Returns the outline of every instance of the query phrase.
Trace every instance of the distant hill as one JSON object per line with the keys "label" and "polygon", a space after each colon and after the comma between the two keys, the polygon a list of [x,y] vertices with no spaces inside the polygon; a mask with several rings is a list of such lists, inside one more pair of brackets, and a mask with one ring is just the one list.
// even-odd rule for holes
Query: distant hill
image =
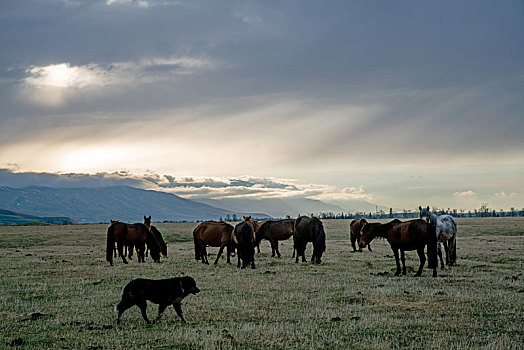
{"label": "distant hill", "polygon": [[0,209],[0,225],[14,225],[32,223],[62,224],[73,224],[77,222],[68,217],[41,217],[32,215],[24,214],[2,209]]}
{"label": "distant hill", "polygon": [[266,213],[273,217],[284,217],[287,215],[295,219],[299,214],[304,215],[308,215],[311,213],[317,214],[323,212],[343,213],[348,211],[337,205],[331,204],[316,200],[305,198],[264,198],[260,199],[244,198],[232,198],[216,199],[201,198],[193,200],[202,203],[227,209],[234,212],[245,211],[258,211]]}
{"label": "distant hill", "polygon": [[144,215],[152,216],[153,221],[175,220],[180,221],[206,220],[210,219],[215,220],[233,213],[264,217],[269,215],[258,212],[251,213],[247,210],[235,211],[230,211],[185,199],[175,195],[163,192],[145,190],[127,186],[121,186],[90,188],[57,188],[32,186],[22,188],[0,187],[0,202],[3,209],[18,212],[22,212],[36,216],[64,216],[72,218],[81,223],[108,222],[111,218],[126,222],[141,222]]}

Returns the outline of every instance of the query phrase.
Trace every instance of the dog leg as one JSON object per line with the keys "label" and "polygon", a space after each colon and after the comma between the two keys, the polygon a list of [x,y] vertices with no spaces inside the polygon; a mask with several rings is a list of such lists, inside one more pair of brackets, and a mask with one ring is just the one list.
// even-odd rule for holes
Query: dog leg
{"label": "dog leg", "polygon": [[145,321],[149,324],[152,322],[148,319],[146,311],[147,307],[147,302],[144,300],[137,302],[136,306],[137,305],[140,308],[141,312],[142,315]]}
{"label": "dog leg", "polygon": [[161,317],[163,313],[164,312],[168,305],[166,305],[160,304],[158,309],[158,313],[156,318],[153,321],[153,323],[156,323]]}
{"label": "dog leg", "polygon": [[179,317],[181,318],[184,323],[188,323],[187,322],[184,318],[183,313],[182,311],[180,302],[175,302],[173,305],[174,308]]}
{"label": "dog leg", "polygon": [[134,305],[133,303],[128,301],[127,299],[126,301],[124,296],[123,299],[116,307],[117,312],[118,310],[117,324],[120,324],[120,319],[122,314],[128,309]]}

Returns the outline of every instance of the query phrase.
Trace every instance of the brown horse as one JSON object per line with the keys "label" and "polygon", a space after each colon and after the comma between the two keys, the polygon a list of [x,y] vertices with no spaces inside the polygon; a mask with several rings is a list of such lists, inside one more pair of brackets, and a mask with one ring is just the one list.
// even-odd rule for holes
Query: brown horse
{"label": "brown horse", "polygon": [[[243,221],[250,223],[253,227],[255,234],[259,229],[263,223],[267,222],[269,220],[262,221],[258,221],[251,219],[251,216],[243,216]],[[259,254],[260,252],[259,242],[256,243],[257,251]]]}
{"label": "brown horse", "polygon": [[[363,225],[369,223],[364,219],[355,219],[351,221],[350,226],[350,239],[353,250],[353,252],[357,252],[356,246],[357,245],[361,237],[361,233],[360,232]],[[373,251],[372,250],[369,243],[367,246],[369,251]],[[360,246],[358,252],[362,252],[362,248]]]}
{"label": "brown horse", "polygon": [[295,249],[297,253],[296,258],[296,263],[298,263],[299,256],[302,256],[302,262],[306,262],[305,255],[305,250],[308,242],[313,242],[313,254],[310,262],[321,263],[321,258],[326,248],[325,241],[325,232],[322,223],[318,218],[314,217],[300,216],[295,222],[294,232],[293,236]]}
{"label": "brown horse", "polygon": [[[232,238],[232,243],[237,249],[237,256],[238,262],[237,267],[241,267],[243,269],[249,265],[251,265],[251,269],[255,269],[254,257],[255,249],[255,241],[254,228],[249,222],[243,221],[236,225],[234,229],[234,234]],[[242,266],[240,265],[242,260]]]}
{"label": "brown horse", "polygon": [[281,255],[278,249],[278,242],[281,240],[286,240],[293,236],[295,220],[293,219],[285,219],[276,221],[268,220],[263,223],[256,232],[256,240],[255,242],[257,246],[263,238],[270,242],[272,249],[272,257],[275,257],[275,252],[280,259]]}
{"label": "brown horse", "polygon": [[400,275],[401,271],[399,260],[399,249],[401,254],[400,258],[403,266],[401,274],[406,275],[405,257],[404,252],[407,251],[417,250],[420,262],[420,266],[415,276],[421,276],[422,271],[426,258],[424,253],[424,249],[427,244],[427,252],[429,261],[427,267],[433,269],[433,277],[436,277],[437,273],[436,268],[438,264],[437,257],[437,243],[435,227],[420,219],[411,220],[404,222],[396,219],[388,223],[372,225],[368,224],[364,225],[361,230],[361,238],[359,243],[362,248],[376,237],[381,237],[386,238],[390,245],[395,257],[396,263],[396,269],[395,276]]}
{"label": "brown horse", "polygon": [[206,221],[206,222],[201,223],[195,228],[193,232],[195,252],[195,260],[200,260],[205,264],[209,264],[207,256],[206,246],[220,247],[217,257],[214,264],[217,264],[225,246],[227,249],[227,263],[230,264],[231,249],[231,245],[233,230],[233,226],[227,223],[223,222]]}
{"label": "brown horse", "polygon": [[141,223],[129,224],[116,221],[112,221],[107,233],[106,260],[113,266],[113,250],[116,241],[118,251],[124,263],[127,264],[123,251],[124,244],[125,245],[129,246],[131,251],[132,247],[136,247],[138,252],[138,262],[145,262],[144,255],[146,243],[151,251],[151,257],[156,262],[160,262],[160,249],[156,240],[153,235],[145,225]]}

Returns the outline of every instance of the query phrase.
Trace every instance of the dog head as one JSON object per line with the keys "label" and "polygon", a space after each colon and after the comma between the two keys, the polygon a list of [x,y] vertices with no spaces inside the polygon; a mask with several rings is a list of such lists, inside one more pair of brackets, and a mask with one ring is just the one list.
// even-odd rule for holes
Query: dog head
{"label": "dog head", "polygon": [[196,285],[196,284],[195,280],[191,277],[187,276],[188,277],[183,277],[181,280],[181,284],[184,291],[188,294],[193,294],[195,295],[200,292],[200,290]]}

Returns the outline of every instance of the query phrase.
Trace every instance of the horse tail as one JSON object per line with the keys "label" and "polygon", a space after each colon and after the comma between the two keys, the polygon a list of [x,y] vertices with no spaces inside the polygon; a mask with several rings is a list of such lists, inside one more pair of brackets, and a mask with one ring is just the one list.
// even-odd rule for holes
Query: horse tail
{"label": "horse tail", "polygon": [[260,243],[265,233],[267,226],[268,226],[267,223],[265,223],[261,225],[255,233],[255,244],[257,247]]}
{"label": "horse tail", "polygon": [[195,260],[199,261],[201,256],[200,252],[199,243],[197,237],[197,235],[199,227],[196,227],[193,232],[194,242],[195,256]]}
{"label": "horse tail", "polygon": [[108,228],[107,232],[107,236],[106,255],[106,259],[112,266],[113,264],[113,252],[115,245],[114,225],[112,225]]}
{"label": "horse tail", "polygon": [[428,268],[433,269],[437,268],[438,264],[437,252],[437,248],[438,240],[436,234],[436,227],[433,225],[429,224],[427,225],[428,231],[427,251],[428,259]]}

